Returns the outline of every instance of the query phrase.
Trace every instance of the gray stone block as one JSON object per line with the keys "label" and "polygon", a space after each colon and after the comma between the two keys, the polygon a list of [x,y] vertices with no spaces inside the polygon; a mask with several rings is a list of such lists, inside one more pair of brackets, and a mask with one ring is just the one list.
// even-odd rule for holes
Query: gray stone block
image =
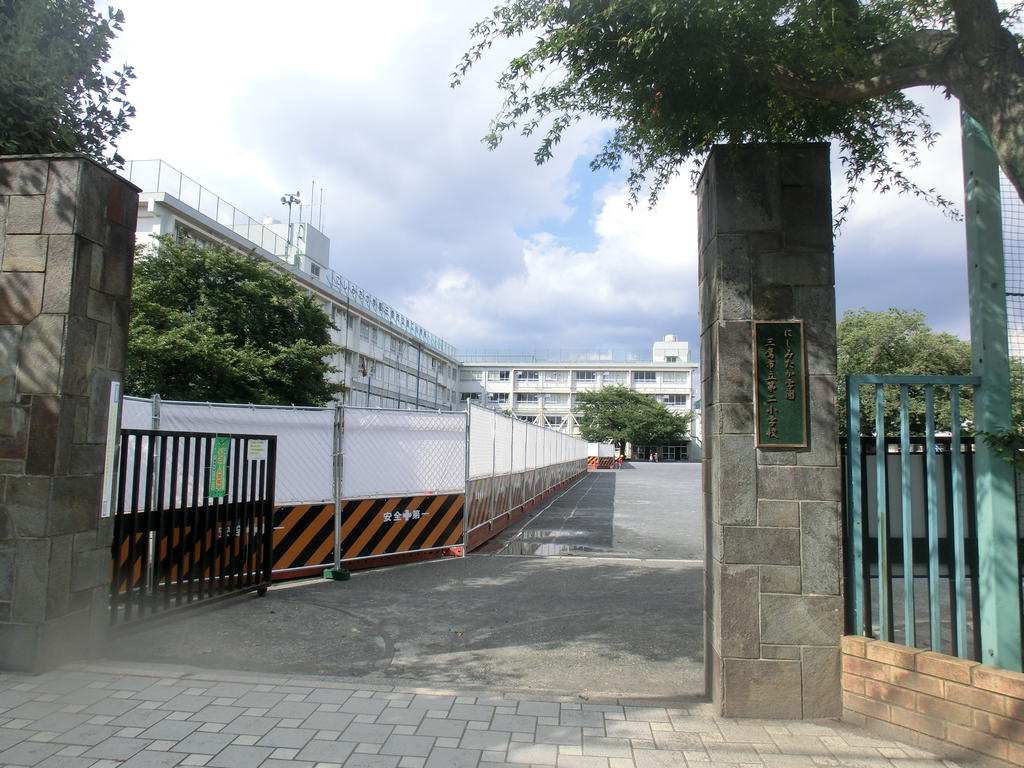
{"label": "gray stone block", "polygon": [[37,395],[32,398],[29,416],[29,436],[25,455],[27,472],[31,475],[52,475],[57,469],[57,453],[60,447],[61,399],[55,395]]}
{"label": "gray stone block", "polygon": [[53,500],[60,503],[59,514],[52,514],[46,535],[52,536],[87,531],[95,527],[95,519],[99,513],[99,503],[102,498],[102,476],[66,476],[53,478]]}
{"label": "gray stone block", "polygon": [[833,246],[833,233],[831,223],[831,196],[827,187],[804,185],[782,186],[781,193],[782,227],[785,234],[787,248],[811,249],[830,254]]}
{"label": "gray stone block", "polygon": [[753,266],[753,285],[758,286],[813,286],[830,285],[834,284],[833,261],[830,253],[793,251],[788,250],[780,252],[759,254]]}
{"label": "gray stone block", "polygon": [[800,527],[800,506],[798,501],[784,501],[765,499],[759,499],[757,503],[758,517],[758,525],[764,527],[773,527],[796,528]]}
{"label": "gray stone block", "polygon": [[71,572],[71,563],[73,551],[73,536],[64,535],[50,538],[49,564],[47,579],[46,606],[46,620],[52,620],[65,615],[68,611],[70,596]]}
{"label": "gray stone block", "polygon": [[797,646],[761,644],[761,658],[766,659],[795,660],[799,661],[801,657],[801,647]]}
{"label": "gray stone block", "polygon": [[717,367],[718,386],[714,398],[715,402],[753,402],[752,325],[748,322],[720,322],[716,328],[717,333],[714,363]]}
{"label": "gray stone block", "polygon": [[799,661],[755,659],[731,659],[725,658],[722,667],[724,692],[722,708],[722,715],[726,717],[751,718],[798,719],[802,717],[801,686],[801,665]]}
{"label": "gray stone block", "polygon": [[42,195],[46,189],[48,162],[46,158],[34,159],[9,159],[0,157],[0,195]]}
{"label": "gray stone block", "polygon": [[60,381],[62,349],[65,341],[65,327],[66,317],[62,315],[39,315],[24,328],[19,355],[17,390],[24,394],[54,394],[59,391]]}
{"label": "gray stone block", "polygon": [[93,162],[85,162],[81,164],[78,198],[76,202],[75,224],[76,232],[93,242],[103,244],[107,243],[107,204],[111,186],[119,183],[110,172]]}
{"label": "gray stone block", "polygon": [[[8,442],[15,443],[23,443],[27,438],[27,420],[26,409],[21,406],[0,404],[0,446]],[[0,455],[5,455],[4,448],[0,447]],[[12,438],[15,440],[5,440]]]}
{"label": "gray stone block", "polygon": [[88,309],[87,314],[90,319],[105,323],[111,323],[113,308],[113,296],[90,289],[88,293]]}
{"label": "gray stone block", "polygon": [[73,235],[54,235],[49,237],[47,265],[47,272],[44,291],[43,312],[64,314],[68,313],[83,314],[87,308],[85,291],[75,287],[80,283],[82,275],[82,266],[77,257],[78,238]]}
{"label": "gray stone block", "polygon": [[715,468],[712,480],[712,493],[717,495],[717,507],[718,519],[722,524],[745,525],[754,525],[756,521],[757,475],[752,448],[752,438],[748,435],[720,435],[716,441]]}
{"label": "gray stone block", "polygon": [[41,232],[44,199],[44,195],[14,195],[9,198],[6,217],[6,234],[37,234]]}
{"label": "gray stone block", "polygon": [[5,239],[3,258],[0,268],[4,272],[42,272],[46,270],[47,256],[47,239],[44,235],[34,234],[8,234]]}
{"label": "gray stone block", "polygon": [[723,434],[743,434],[752,438],[754,428],[753,407],[751,403],[722,403],[715,406],[718,419],[718,431]]}
{"label": "gray stone block", "polygon": [[46,201],[44,207],[42,230],[45,234],[70,234],[75,232],[75,225],[78,203],[80,174],[85,162],[79,158],[52,158],[50,164],[46,192]]}
{"label": "gray stone block", "polygon": [[793,319],[795,313],[794,300],[794,289],[788,285],[774,285],[758,285],[753,287],[751,316],[753,320],[766,321],[781,321]]}
{"label": "gray stone block", "polygon": [[13,598],[15,547],[12,542],[0,540],[0,602],[10,602]]}
{"label": "gray stone block", "polygon": [[717,234],[777,231],[781,226],[779,159],[772,147],[745,145],[721,145],[713,148],[711,160],[714,164],[715,183],[712,190],[716,221],[714,227]]}
{"label": "gray stone block", "polygon": [[842,716],[841,663],[841,653],[838,647],[821,648],[813,647],[801,648],[803,709],[805,718],[826,718]]}
{"label": "gray stone block", "polygon": [[722,546],[722,561],[726,563],[743,564],[800,565],[800,531],[789,528],[764,528],[749,526],[721,526]]}
{"label": "gray stone block", "polygon": [[7,476],[6,491],[2,509],[6,514],[15,538],[41,537],[45,535],[47,517],[49,515],[52,478],[26,475],[18,477]]}
{"label": "gray stone block", "polygon": [[16,622],[33,623],[42,623],[46,617],[47,595],[50,561],[50,539],[21,538],[17,541],[15,555],[15,575],[12,604],[12,620]]}
{"label": "gray stone block", "polygon": [[109,548],[94,548],[81,551],[76,551],[66,564],[70,577],[70,591],[79,592],[103,587],[110,584],[111,557]]}
{"label": "gray stone block", "polygon": [[791,594],[801,594],[801,570],[799,566],[779,565],[762,565],[760,569],[760,592],[766,594],[772,593]]}
{"label": "gray stone block", "polygon": [[753,566],[737,566],[721,565],[718,582],[720,611],[718,624],[721,636],[720,651],[723,658],[758,658],[760,639],[758,612],[759,599],[758,580],[758,569]]}
{"label": "gray stone block", "polygon": [[0,272],[0,325],[26,325],[39,315],[43,296],[44,274],[36,272]]}
{"label": "gray stone block", "polygon": [[841,504],[834,502],[804,502],[800,504],[801,514],[801,555],[803,592],[807,594],[838,595],[840,591],[842,552],[840,536],[841,524]]}
{"label": "gray stone block", "polygon": [[775,644],[838,646],[843,627],[842,600],[837,596],[817,596],[766,594],[761,596],[761,637],[763,642]]}
{"label": "gray stone block", "polygon": [[16,368],[18,357],[18,349],[20,345],[22,330],[21,325],[6,325],[0,327],[0,403],[14,402],[15,396]]}
{"label": "gray stone block", "polygon": [[717,249],[717,291],[714,292],[717,303],[716,317],[722,321],[751,320],[751,262],[748,239],[745,235],[720,235],[715,242]]}
{"label": "gray stone block", "polygon": [[839,446],[836,438],[837,406],[836,380],[834,376],[815,375],[808,378],[810,448],[797,454],[797,462],[803,466],[817,466],[836,467],[839,462]]}
{"label": "gray stone block", "polygon": [[765,466],[758,470],[757,494],[758,498],[825,501],[838,501],[841,497],[840,473],[838,467],[815,467]]}
{"label": "gray stone block", "polygon": [[95,321],[79,316],[68,316],[66,326],[67,342],[64,354],[63,375],[61,381],[61,391],[68,395],[88,396],[90,392],[90,384],[93,365],[93,357],[97,333]]}
{"label": "gray stone block", "polygon": [[36,666],[37,630],[37,625],[25,623],[12,623],[9,619],[0,623],[0,668],[4,669],[24,671],[34,671]]}

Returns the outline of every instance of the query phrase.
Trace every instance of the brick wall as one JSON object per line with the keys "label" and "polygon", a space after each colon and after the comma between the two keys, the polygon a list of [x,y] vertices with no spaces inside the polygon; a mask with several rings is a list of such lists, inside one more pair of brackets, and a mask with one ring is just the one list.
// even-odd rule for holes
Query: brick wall
{"label": "brick wall", "polygon": [[929,747],[943,741],[1015,765],[1024,767],[1024,674],[999,669],[976,662],[863,637],[847,636],[842,641],[843,718],[868,726],[893,726],[902,730],[901,737]]}

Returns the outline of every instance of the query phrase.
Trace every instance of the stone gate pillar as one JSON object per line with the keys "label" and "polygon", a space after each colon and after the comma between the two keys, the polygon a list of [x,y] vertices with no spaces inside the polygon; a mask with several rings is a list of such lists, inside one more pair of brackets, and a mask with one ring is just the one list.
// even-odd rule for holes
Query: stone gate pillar
{"label": "stone gate pillar", "polygon": [[100,516],[110,382],[120,380],[124,367],[138,189],[87,158],[76,155],[0,156],[0,668],[37,671],[92,652],[105,635],[111,559],[111,520]]}
{"label": "stone gate pillar", "polygon": [[[722,715],[737,717],[811,718],[841,715],[839,644],[842,630],[840,515],[841,487],[836,426],[836,363],[834,274],[828,145],[728,145],[714,148],[699,182],[701,334],[706,548],[706,671],[708,691]],[[755,419],[755,321],[802,322],[806,364],[806,412],[807,447],[756,447],[773,441],[765,425],[759,431]],[[769,412],[761,389],[761,413]]]}

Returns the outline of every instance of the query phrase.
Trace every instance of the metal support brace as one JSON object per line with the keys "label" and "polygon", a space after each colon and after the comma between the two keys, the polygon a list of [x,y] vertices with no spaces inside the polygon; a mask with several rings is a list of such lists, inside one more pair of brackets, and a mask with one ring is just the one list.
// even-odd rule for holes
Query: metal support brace
{"label": "metal support brace", "polygon": [[[975,391],[975,418],[977,431],[995,433],[1011,428],[1004,263],[997,159],[985,133],[971,117],[962,112],[963,155],[973,371],[982,381]],[[1017,548],[1018,539],[1013,470],[983,438],[976,443],[975,486],[979,556],[980,632],[983,662],[1005,669],[1021,671],[1021,648],[1020,571]]]}

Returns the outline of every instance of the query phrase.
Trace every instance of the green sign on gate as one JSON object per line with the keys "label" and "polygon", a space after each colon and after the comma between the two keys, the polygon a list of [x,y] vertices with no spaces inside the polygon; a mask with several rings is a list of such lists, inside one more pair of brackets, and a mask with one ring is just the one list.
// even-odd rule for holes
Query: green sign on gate
{"label": "green sign on gate", "polygon": [[222,498],[226,495],[227,483],[227,469],[230,446],[230,437],[214,437],[211,450],[208,481],[208,496],[212,498]]}
{"label": "green sign on gate", "polygon": [[760,448],[803,448],[808,446],[808,420],[806,364],[802,321],[776,322],[754,321],[754,355],[756,446]]}

